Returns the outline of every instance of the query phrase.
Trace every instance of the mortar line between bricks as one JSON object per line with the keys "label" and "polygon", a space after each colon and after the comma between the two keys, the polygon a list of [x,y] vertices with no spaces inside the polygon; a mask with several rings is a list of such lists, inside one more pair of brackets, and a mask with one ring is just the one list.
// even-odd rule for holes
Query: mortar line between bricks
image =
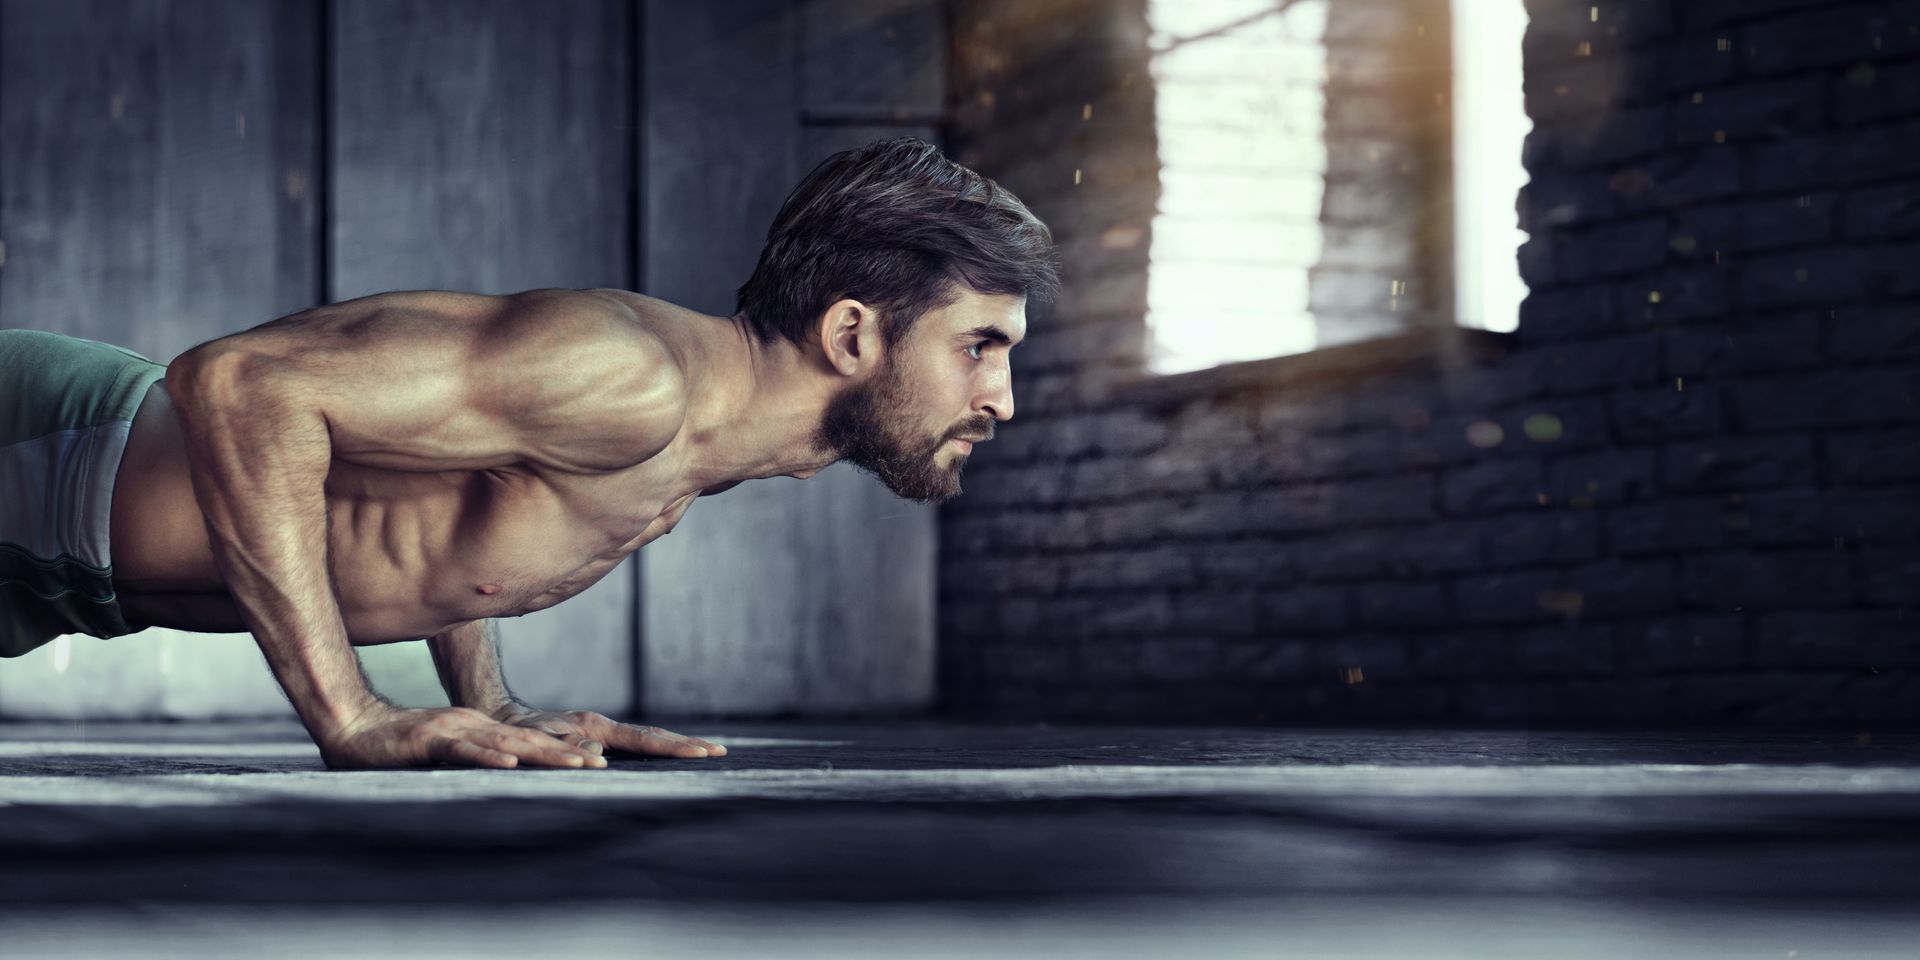
{"label": "mortar line between bricks", "polygon": [[[1838,183],[1823,181],[1795,187],[1744,188],[1737,194],[1704,198],[1681,203],[1630,210],[1578,222],[1579,231],[1566,231],[1571,235],[1618,225],[1661,212],[1684,212],[1701,208],[1747,206],[1770,201],[1787,200],[1810,194],[1831,193],[1840,201],[1858,190],[1909,185],[1914,181],[1911,174],[1902,172]],[[1619,164],[1606,167],[1580,168],[1555,167],[1541,172],[1545,174],[1602,179],[1614,173]],[[1737,156],[1748,156],[1752,146],[1773,146],[1820,139],[1811,136],[1747,142],[1738,143]],[[1830,248],[1835,241],[1828,239],[1764,248],[1745,252],[1749,254],[1770,254],[1790,251],[1801,246]],[[1528,289],[1547,291],[1588,285],[1586,280],[1569,280],[1545,284]],[[1687,266],[1710,266],[1710,260],[1695,261],[1669,261],[1663,269]],[[1877,124],[1861,124],[1827,132],[1853,133],[1874,128]],[[1669,156],[1675,148],[1670,148],[1652,156]],[[1720,265],[1738,264],[1736,259]],[[1614,273],[1608,277],[1631,276]],[[1705,148],[1677,148],[1685,151]],[[1840,238],[1858,240],[1867,238]]]}
{"label": "mortar line between bricks", "polygon": [[[1727,327],[1729,332],[1741,332],[1738,317],[1708,317],[1684,323],[1652,324],[1648,326],[1634,326],[1606,334],[1537,340],[1515,350],[1515,354],[1542,349],[1577,348],[1586,344],[1596,344],[1677,330],[1713,330]],[[1911,300],[1837,300],[1824,303],[1809,303],[1791,311],[1753,315],[1753,321],[1779,321],[1807,311],[1822,309],[1848,309],[1852,307],[1879,307],[1883,305],[1913,305]],[[1863,357],[1857,363],[1890,367],[1912,367],[1917,360],[1912,357]],[[1818,370],[1818,365],[1810,365],[1798,371]],[[1559,394],[1559,396],[1586,396],[1586,394]],[[1607,384],[1607,388],[1614,388],[1620,384]],[[1777,371],[1784,375],[1796,371]]]}
{"label": "mortar line between bricks", "polygon": [[[1867,62],[1876,67],[1902,67],[1920,61],[1920,53],[1851,59],[1851,61],[1800,67],[1744,75],[1738,72],[1726,78],[1699,82],[1653,95],[1627,96],[1607,102],[1606,106],[1572,109],[1535,119],[1535,123],[1588,122],[1604,118],[1619,109],[1672,105],[1696,92],[1709,93],[1720,91],[1749,89],[1759,84],[1784,83],[1814,79],[1829,81],[1836,79],[1835,74],[1859,62]],[[1643,44],[1626,45],[1606,56],[1561,60],[1539,67],[1535,74],[1543,84],[1613,68],[1625,73],[1632,64],[1617,62],[1634,53],[1651,55],[1663,52],[1655,49],[1661,41],[1650,41]],[[1853,129],[1876,122],[1899,122],[1900,117],[1876,118],[1860,123],[1842,125],[1834,129]],[[1711,43],[1717,37],[1713,30],[1689,38]],[[1737,71],[1745,68],[1745,57],[1735,57]],[[1561,168],[1556,169],[1597,169],[1593,167]],[[1739,140],[1728,143],[1746,143],[1755,141]]]}

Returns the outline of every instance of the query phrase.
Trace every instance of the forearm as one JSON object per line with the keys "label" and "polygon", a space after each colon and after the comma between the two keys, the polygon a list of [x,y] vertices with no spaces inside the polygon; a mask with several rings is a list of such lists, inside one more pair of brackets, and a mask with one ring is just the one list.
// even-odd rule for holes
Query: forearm
{"label": "forearm", "polygon": [[488,618],[464,624],[429,638],[428,646],[443,687],[452,705],[477,709],[491,714],[516,702],[504,681],[498,654],[498,628],[495,620]]}
{"label": "forearm", "polygon": [[379,701],[367,685],[349,640],[327,567],[325,479],[332,459],[326,419],[317,409],[301,409],[298,401],[251,389],[247,360],[228,357],[176,364],[169,369],[170,392],[184,424],[193,488],[205,518],[212,554],[239,611],[306,728],[322,741]]}

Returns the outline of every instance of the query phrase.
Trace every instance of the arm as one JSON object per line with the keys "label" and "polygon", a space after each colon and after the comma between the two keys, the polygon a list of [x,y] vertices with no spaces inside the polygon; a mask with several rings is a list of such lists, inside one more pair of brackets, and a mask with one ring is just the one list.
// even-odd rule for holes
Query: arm
{"label": "arm", "polygon": [[366,297],[295,314],[192,349],[169,365],[169,390],[182,420],[195,496],[204,513],[215,561],[275,675],[330,765],[393,765],[442,759],[510,766],[519,755],[541,760],[569,753],[519,736],[530,731],[485,730],[482,714],[398,710],[375,697],[359,672],[328,572],[324,482],[334,459],[399,470],[475,470],[527,461],[558,470],[595,472],[637,463],[659,451],[678,428],[680,380],[666,348],[609,300],[569,291],[534,291],[506,298],[416,291]]}
{"label": "arm", "polygon": [[194,363],[175,362],[169,369],[169,389],[183,422],[192,483],[207,526],[214,558],[243,618],[258,641],[271,670],[306,727],[325,750],[327,739],[379,704],[360,671],[335,600],[326,563],[324,480],[330,463],[327,429],[321,412],[289,402],[263,402],[243,384],[249,371],[234,361],[202,358]]}
{"label": "arm", "polygon": [[518,703],[504,682],[498,655],[498,627],[492,617],[460,625],[428,639],[428,646],[442,685],[452,705],[479,710],[497,718],[497,712]]}

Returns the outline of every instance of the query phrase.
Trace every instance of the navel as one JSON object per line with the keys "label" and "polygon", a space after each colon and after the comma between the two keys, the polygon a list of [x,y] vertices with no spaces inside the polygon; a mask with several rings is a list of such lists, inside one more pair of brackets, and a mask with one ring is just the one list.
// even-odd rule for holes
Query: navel
{"label": "navel", "polygon": [[497,584],[488,583],[478,585],[477,589],[480,594],[490,595],[498,593],[502,588]]}

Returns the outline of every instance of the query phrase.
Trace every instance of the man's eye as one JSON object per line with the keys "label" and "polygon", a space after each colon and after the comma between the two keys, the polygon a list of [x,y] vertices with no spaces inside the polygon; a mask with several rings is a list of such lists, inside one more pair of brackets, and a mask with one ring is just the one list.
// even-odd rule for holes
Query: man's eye
{"label": "man's eye", "polygon": [[969,352],[968,355],[973,359],[980,360],[982,356],[972,351],[983,350],[988,342],[983,340],[967,348]]}

